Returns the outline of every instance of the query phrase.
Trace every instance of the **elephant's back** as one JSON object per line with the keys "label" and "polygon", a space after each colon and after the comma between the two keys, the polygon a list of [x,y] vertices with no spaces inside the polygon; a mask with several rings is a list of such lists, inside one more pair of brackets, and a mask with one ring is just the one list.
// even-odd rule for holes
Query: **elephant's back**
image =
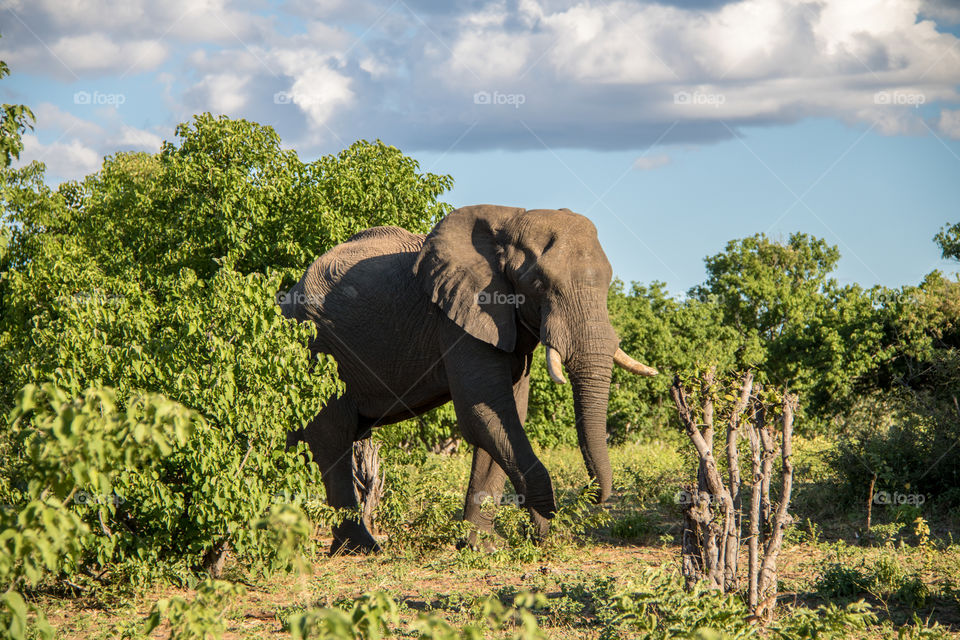
{"label": "elephant's back", "polygon": [[408,261],[420,251],[425,235],[415,234],[399,227],[381,226],[359,232],[343,243],[336,246],[318,258],[308,269],[302,282],[305,291],[324,294],[332,291],[341,285],[349,286],[364,285],[364,278],[391,275],[404,262]]}
{"label": "elephant's back", "polygon": [[301,320],[310,320],[319,324],[327,323],[338,318],[342,321],[353,312],[358,313],[373,300],[385,300],[412,286],[412,266],[424,242],[425,235],[412,233],[399,227],[381,226],[362,231],[318,257],[307,269],[302,278],[285,296],[282,308],[284,315]]}
{"label": "elephant's back", "polygon": [[[361,232],[317,259],[287,298],[301,303],[290,316],[314,322],[318,330],[310,345],[312,350],[332,354],[338,362],[340,376],[347,384],[347,389],[362,390],[361,415],[390,417],[397,407],[397,398],[403,396],[402,406],[427,406],[443,394],[440,344],[447,326],[446,316],[425,296],[412,268],[426,237],[395,227],[377,227]],[[410,391],[411,380],[422,377],[418,389]]]}

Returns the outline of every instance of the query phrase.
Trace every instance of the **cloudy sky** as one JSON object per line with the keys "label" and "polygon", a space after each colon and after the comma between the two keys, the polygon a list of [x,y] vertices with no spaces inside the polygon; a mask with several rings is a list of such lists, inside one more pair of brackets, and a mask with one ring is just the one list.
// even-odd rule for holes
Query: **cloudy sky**
{"label": "cloudy sky", "polygon": [[381,139],[416,157],[424,169],[453,175],[457,184],[447,200],[457,206],[486,202],[535,208],[568,207],[594,219],[616,273],[626,280],[665,281],[677,293],[704,279],[702,257],[721,251],[728,240],[761,232],[780,238],[801,230],[840,246],[843,257],[837,276],[843,282],[913,284],[932,269],[956,270],[941,260],[930,238],[946,223],[960,221],[960,2],[953,0],[697,0],[690,1],[558,0],[465,1],[431,0],[240,0],[1,0],[0,54],[14,74],[0,83],[1,101],[27,103],[37,115],[37,129],[26,137],[23,159],[46,162],[52,183],[96,171],[104,155],[129,149],[157,150],[178,123],[203,110],[271,124],[305,160],[339,150],[359,138]]}

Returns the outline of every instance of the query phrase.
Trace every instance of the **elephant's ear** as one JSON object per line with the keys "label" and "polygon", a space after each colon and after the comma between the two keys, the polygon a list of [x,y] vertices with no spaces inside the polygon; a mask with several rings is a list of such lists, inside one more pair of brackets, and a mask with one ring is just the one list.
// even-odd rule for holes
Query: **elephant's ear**
{"label": "elephant's ear", "polygon": [[498,234],[509,220],[525,210],[486,204],[461,208],[452,212],[437,224],[427,237],[414,266],[414,271],[426,295],[443,310],[448,317],[472,336],[506,351],[514,350],[517,335],[516,304],[513,287],[503,271],[502,258],[502,238],[498,239]]}

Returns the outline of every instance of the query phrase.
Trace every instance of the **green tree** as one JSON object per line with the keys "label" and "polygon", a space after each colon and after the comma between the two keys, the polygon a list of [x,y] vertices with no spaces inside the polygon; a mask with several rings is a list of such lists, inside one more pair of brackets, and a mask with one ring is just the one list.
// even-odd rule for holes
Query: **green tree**
{"label": "green tree", "polygon": [[102,170],[80,182],[61,186],[59,193],[69,205],[55,220],[60,233],[80,237],[86,250],[108,275],[123,275],[148,281],[189,267],[203,280],[219,269],[217,260],[226,259],[243,274],[277,269],[298,278],[307,265],[324,252],[362,229],[380,225],[398,225],[416,232],[427,232],[450,208],[436,199],[453,184],[450,177],[418,172],[417,162],[381,142],[358,141],[342,152],[304,164],[293,150],[282,150],[280,138],[272,128],[248,121],[202,114],[176,128],[177,141],[164,143],[160,154],[122,153],[106,158]]}
{"label": "green tree", "polygon": [[[120,409],[131,394],[149,392],[176,399],[203,419],[188,440],[150,461],[118,470],[111,483],[123,500],[92,512],[70,505],[92,532],[79,562],[126,571],[149,571],[178,566],[191,570],[210,565],[228,548],[249,566],[283,567],[290,559],[276,557],[277,540],[301,540],[308,533],[299,506],[322,490],[316,466],[306,464],[302,450],[285,451],[286,431],[302,427],[341,386],[330,357],[312,358],[305,347],[312,329],[281,318],[274,299],[285,278],[296,278],[316,256],[358,230],[379,224],[400,224],[423,232],[449,207],[435,198],[450,185],[450,177],[419,173],[417,162],[381,143],[358,142],[340,154],[306,164],[284,149],[272,128],[204,114],[177,129],[178,143],[166,143],[159,154],[123,153],[106,158],[100,172],[51,190],[39,163],[5,171],[0,194],[4,224],[12,231],[0,283],[0,403],[9,408],[23,385],[49,385],[66,395],[81,396],[89,389],[116,388]],[[2,475],[10,478],[29,461],[26,450],[0,435]],[[20,505],[27,495],[12,493],[12,503]]]}
{"label": "green tree", "polygon": [[[8,168],[14,159],[18,159],[23,148],[22,135],[27,129],[31,129],[34,118],[32,111],[25,105],[3,104],[0,108],[0,168]],[[0,79],[9,75],[10,71],[8,66],[4,61],[0,61]]]}
{"label": "green tree", "polygon": [[960,222],[952,225],[948,225],[942,228],[935,237],[934,240],[940,248],[942,253],[942,257],[956,260],[960,260]]}
{"label": "green tree", "polygon": [[722,311],[722,323],[738,333],[737,367],[756,367],[766,380],[799,392],[808,416],[822,420],[842,411],[856,398],[859,382],[890,354],[883,348],[884,324],[881,312],[876,308],[874,295],[855,285],[842,287],[830,276],[840,257],[839,249],[819,239],[797,232],[784,243],[772,240],[761,234],[728,243],[726,250],[705,260],[708,274],[707,282],[691,290],[691,295],[700,301],[717,303]]}

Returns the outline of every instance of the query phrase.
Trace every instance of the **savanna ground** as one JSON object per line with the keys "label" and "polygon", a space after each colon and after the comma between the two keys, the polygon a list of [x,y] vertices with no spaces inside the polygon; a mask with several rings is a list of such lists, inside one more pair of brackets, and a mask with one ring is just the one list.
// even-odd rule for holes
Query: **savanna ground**
{"label": "savanna ground", "polygon": [[[364,594],[382,591],[396,602],[396,620],[387,624],[402,636],[418,618],[429,614],[456,627],[476,625],[484,637],[514,637],[524,631],[518,617],[496,629],[489,621],[489,597],[512,606],[520,593],[521,610],[531,610],[539,628],[548,638],[649,638],[644,615],[653,614],[657,626],[677,632],[664,637],[693,637],[697,627],[719,628],[738,638],[724,617],[737,606],[697,594],[687,595],[680,588],[680,512],[676,493],[690,478],[696,463],[679,441],[625,444],[612,450],[617,492],[605,510],[587,506],[580,493],[586,479],[579,451],[570,446],[540,451],[553,475],[562,509],[559,530],[538,547],[524,538],[525,513],[512,504],[499,507],[498,530],[506,536],[495,553],[454,549],[461,528],[455,519],[469,473],[470,453],[388,455],[385,465],[387,487],[379,514],[384,552],[377,556],[328,558],[329,529],[317,526],[300,571],[264,578],[229,560],[223,578],[244,586],[245,592],[210,604],[206,613],[212,620],[221,615],[226,638],[289,637],[290,617],[312,608],[339,608],[350,611]],[[752,628],[762,637],[848,637],[853,638],[960,637],[960,544],[956,544],[958,513],[939,513],[934,505],[874,505],[872,534],[865,533],[866,506],[839,503],[825,440],[797,440],[794,518],[779,563],[780,597],[774,622],[768,629]],[[60,638],[136,637],[158,599],[178,597],[192,602],[197,596],[195,589],[121,584],[107,595],[62,599],[46,594],[39,603]],[[843,606],[862,600],[872,607],[863,630],[844,618]],[[149,637],[170,637],[171,626],[165,621]]]}

